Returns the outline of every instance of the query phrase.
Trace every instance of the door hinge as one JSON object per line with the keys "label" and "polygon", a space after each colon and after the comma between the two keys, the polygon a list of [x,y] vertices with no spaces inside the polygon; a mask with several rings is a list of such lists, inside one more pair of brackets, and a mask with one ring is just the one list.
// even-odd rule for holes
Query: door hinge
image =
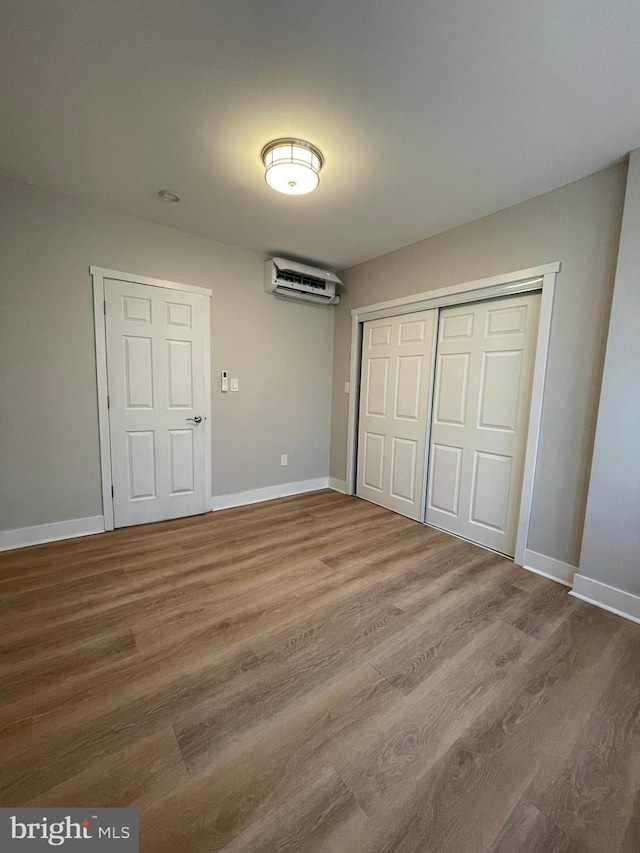
{"label": "door hinge", "polygon": [[112,499],[114,496],[114,488],[112,485],[111,490]]}
{"label": "door hinge", "polygon": [[107,395],[107,407],[109,410],[110,406],[110,397],[111,396]]}
{"label": "door hinge", "polygon": [[106,316],[106,301],[103,301],[103,311]]}

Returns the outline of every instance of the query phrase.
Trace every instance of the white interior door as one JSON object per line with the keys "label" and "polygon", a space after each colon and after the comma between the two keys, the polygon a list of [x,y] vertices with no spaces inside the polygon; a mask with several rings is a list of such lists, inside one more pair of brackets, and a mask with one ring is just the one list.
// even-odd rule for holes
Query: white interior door
{"label": "white interior door", "polygon": [[357,478],[357,495],[416,520],[422,520],[423,508],[425,459],[436,311],[432,310],[364,323],[360,401]]}
{"label": "white interior door", "polygon": [[427,495],[426,522],[511,556],[515,547],[538,322],[540,294],[531,294],[442,309],[439,323]]}
{"label": "white interior door", "polygon": [[209,409],[209,391],[205,386],[205,364],[208,357],[209,299],[204,295],[121,281],[106,281],[105,293],[107,363],[114,514],[115,526],[119,527],[202,513],[207,510],[206,481],[205,422]]}

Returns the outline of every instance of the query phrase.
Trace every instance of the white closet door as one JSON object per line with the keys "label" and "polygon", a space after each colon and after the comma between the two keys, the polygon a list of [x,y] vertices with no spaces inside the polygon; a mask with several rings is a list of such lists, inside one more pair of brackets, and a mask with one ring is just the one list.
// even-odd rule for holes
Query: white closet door
{"label": "white closet door", "polygon": [[423,506],[425,457],[436,311],[426,311],[364,323],[360,402],[357,481],[358,496],[417,520],[422,520]]}
{"label": "white closet door", "polygon": [[539,294],[509,297],[440,310],[436,372],[430,446],[426,522],[506,554],[514,556],[539,312]]}
{"label": "white closet door", "polygon": [[209,320],[209,301],[204,295],[121,281],[109,281],[105,287],[107,360],[115,526],[119,527],[202,513],[207,510],[205,479],[205,420],[208,404],[205,382],[205,359],[209,358],[206,333]]}

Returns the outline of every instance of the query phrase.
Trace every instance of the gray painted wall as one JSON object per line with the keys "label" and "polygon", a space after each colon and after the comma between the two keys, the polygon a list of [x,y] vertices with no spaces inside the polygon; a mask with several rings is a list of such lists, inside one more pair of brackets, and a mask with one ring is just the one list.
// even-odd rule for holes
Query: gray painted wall
{"label": "gray painted wall", "polygon": [[640,596],[640,148],[631,154],[622,228],[605,361],[580,565],[580,574]]}
{"label": "gray painted wall", "polygon": [[[263,291],[263,256],[88,205],[0,178],[0,514],[0,531],[102,514],[100,480],[92,297],[89,264],[212,288],[212,391],[213,495],[220,495],[328,475],[333,309],[276,299]],[[241,382],[239,393],[220,394],[219,371],[224,368]],[[289,453],[289,467],[280,467],[280,453]]]}
{"label": "gray painted wall", "polygon": [[549,355],[549,370],[528,548],[571,565],[577,565],[580,550],[598,402],[623,203],[626,165],[618,165],[539,197],[344,271],[341,275],[346,285],[346,294],[337,309],[335,329],[331,453],[331,477],[345,480],[348,400],[342,387],[349,377],[350,309],[376,302],[555,261],[561,261]]}

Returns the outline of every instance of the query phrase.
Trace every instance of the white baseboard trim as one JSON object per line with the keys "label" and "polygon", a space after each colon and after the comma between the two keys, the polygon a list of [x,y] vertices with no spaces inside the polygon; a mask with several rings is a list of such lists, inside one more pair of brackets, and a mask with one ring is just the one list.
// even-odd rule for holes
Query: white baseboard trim
{"label": "white baseboard trim", "polygon": [[14,530],[0,531],[0,551],[9,550],[55,541],[85,536],[104,532],[105,528],[103,515],[15,529]]}
{"label": "white baseboard trim", "polygon": [[347,488],[346,481],[331,477],[329,477],[328,487],[333,490],[339,492],[343,494],[347,494]]}
{"label": "white baseboard trim", "polygon": [[294,482],[231,494],[216,496],[212,497],[210,503],[210,510],[215,511],[262,502],[283,497],[329,488],[329,477],[324,477]]}
{"label": "white baseboard trim", "polygon": [[573,580],[578,570],[576,567],[569,564],[525,548],[523,568],[560,583],[570,588],[573,586]]}
{"label": "white baseboard trim", "polygon": [[640,597],[582,575],[577,574],[574,581],[574,588],[570,594],[579,599],[637,623],[640,623]]}

